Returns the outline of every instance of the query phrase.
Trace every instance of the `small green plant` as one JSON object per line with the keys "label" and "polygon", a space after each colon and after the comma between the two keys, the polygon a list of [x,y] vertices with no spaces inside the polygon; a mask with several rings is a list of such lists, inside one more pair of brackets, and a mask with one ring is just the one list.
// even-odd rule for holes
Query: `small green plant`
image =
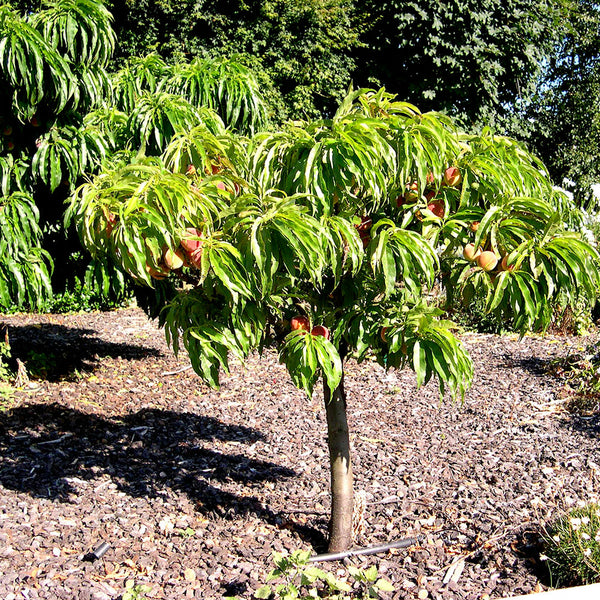
{"label": "small green plant", "polygon": [[6,360],[10,355],[10,345],[6,342],[0,342],[0,383],[7,383],[11,374],[7,364],[6,365]]}
{"label": "small green plant", "polygon": [[11,380],[13,375],[5,360],[10,357],[10,345],[6,342],[0,342],[0,412],[10,408],[12,404],[12,400],[14,393],[14,389]]}
{"label": "small green plant", "polygon": [[589,504],[583,507],[575,509],[558,519],[544,534],[545,554],[540,557],[547,562],[552,581],[553,587],[563,587],[571,585],[596,583],[600,582],[600,506],[596,504]]}
{"label": "small green plant", "polygon": [[39,352],[35,350],[28,350],[26,359],[27,369],[30,376],[35,379],[46,379],[51,375],[56,372],[60,359],[59,355],[56,353],[51,351],[45,352],[43,351]]}
{"label": "small green plant", "polygon": [[565,384],[563,390],[568,399],[566,407],[569,412],[580,414],[594,414],[600,409],[600,350],[598,343],[594,343],[576,353],[552,362],[550,372],[554,375],[563,379]]}
{"label": "small green plant", "polygon": [[180,537],[185,538],[189,538],[194,536],[195,535],[195,531],[192,527],[188,527],[184,529],[182,528],[176,529],[176,532]]}
{"label": "small green plant", "polygon": [[83,283],[76,277],[68,289],[60,293],[56,293],[43,307],[45,311],[56,314],[78,312],[90,312],[100,310],[106,311],[126,306],[132,302],[133,294],[131,287],[114,288],[108,287],[104,290],[99,283],[87,278]]}
{"label": "small green plant", "polygon": [[[310,552],[306,551],[296,551],[289,555],[274,553],[273,558],[276,567],[267,577],[267,584],[258,589],[254,594],[255,598],[267,599],[272,598],[283,600],[309,600],[313,598],[324,598],[333,600],[380,598],[379,591],[394,591],[393,585],[388,581],[378,577],[377,567],[373,566],[366,570],[351,566],[347,567],[351,584],[344,578],[337,578],[332,573],[308,564]],[[277,580],[281,581],[273,585],[269,583]]]}
{"label": "small green plant", "polygon": [[128,580],[126,583],[126,590],[122,596],[122,600],[145,600],[146,596],[152,589],[150,586],[146,585],[135,584],[134,580]]}
{"label": "small green plant", "polygon": [[580,298],[575,302],[570,305],[567,304],[566,297],[562,296],[554,305],[552,311],[552,321],[549,330],[553,333],[572,335],[587,335],[594,327],[591,302],[585,298]]}

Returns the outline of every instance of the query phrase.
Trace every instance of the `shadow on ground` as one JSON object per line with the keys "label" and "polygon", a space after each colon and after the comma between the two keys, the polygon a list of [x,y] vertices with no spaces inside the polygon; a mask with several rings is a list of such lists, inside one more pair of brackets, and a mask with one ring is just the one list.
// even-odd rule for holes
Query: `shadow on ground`
{"label": "shadow on ground", "polygon": [[277,517],[253,497],[236,495],[219,489],[218,484],[231,480],[243,483],[274,481],[296,475],[293,470],[274,463],[251,459],[239,453],[223,453],[201,447],[202,442],[213,440],[250,444],[263,438],[261,433],[248,427],[224,424],[215,418],[150,409],[110,419],[105,419],[53,404],[45,406],[35,405],[20,407],[0,416],[0,484],[6,488],[58,501],[68,501],[77,491],[73,483],[79,480],[92,480],[107,473],[120,490],[134,497],[155,497],[168,487],[185,493],[203,513],[214,512],[223,516],[255,513],[269,522]]}
{"label": "shadow on ground", "polygon": [[[101,357],[121,357],[128,360],[139,359],[150,356],[161,356],[157,349],[130,344],[111,343],[94,336],[94,330],[51,324],[37,324],[22,326],[9,326],[7,330],[11,351],[11,358],[14,363],[18,358],[25,366],[29,375],[34,378],[55,381],[74,378],[79,373],[93,371]],[[0,329],[4,328],[0,323]]]}

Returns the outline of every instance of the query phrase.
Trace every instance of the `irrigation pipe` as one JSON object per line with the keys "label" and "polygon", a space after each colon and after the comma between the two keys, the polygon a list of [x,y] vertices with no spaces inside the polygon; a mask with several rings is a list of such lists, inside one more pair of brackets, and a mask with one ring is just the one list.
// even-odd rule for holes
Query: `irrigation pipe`
{"label": "irrigation pipe", "polygon": [[407,548],[419,542],[424,536],[419,536],[415,538],[406,538],[382,545],[364,548],[352,549],[347,551],[335,553],[328,553],[314,556],[308,559],[308,563],[332,561],[335,561],[354,556],[359,556],[375,554],[385,552],[391,549],[400,548]]}

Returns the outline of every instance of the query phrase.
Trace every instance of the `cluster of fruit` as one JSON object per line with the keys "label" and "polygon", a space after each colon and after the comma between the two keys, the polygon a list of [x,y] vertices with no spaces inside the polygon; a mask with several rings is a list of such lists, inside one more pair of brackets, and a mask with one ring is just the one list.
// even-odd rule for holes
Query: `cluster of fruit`
{"label": "cluster of fruit", "polygon": [[[444,218],[446,207],[443,199],[436,197],[440,189],[435,184],[435,178],[432,172],[427,174],[426,182],[427,186],[424,195],[427,205],[427,209],[437,217],[441,219]],[[403,195],[398,196],[396,203],[399,208],[405,205],[415,204],[420,200],[419,187],[418,182],[414,181],[407,185],[407,189]],[[442,180],[442,186],[455,188],[459,187],[462,181],[462,175],[459,168],[455,166],[450,166],[444,172]]]}
{"label": "cluster of fruit", "polygon": [[[31,130],[27,129],[27,125],[36,128],[40,127],[41,124],[37,116],[33,116],[28,122],[22,123],[6,123],[0,116],[0,131],[2,135],[1,143],[2,149],[11,152],[15,150],[17,143],[21,147],[24,142],[24,133],[26,129],[29,132],[25,136],[28,140],[30,134],[33,135]],[[36,143],[36,147],[39,147],[39,143]]]}
{"label": "cluster of fruit", "polygon": [[13,127],[10,125],[6,125],[2,130],[2,135],[5,139],[4,144],[7,151],[13,151],[15,147],[14,141],[12,137],[13,133]]}
{"label": "cluster of fruit", "polygon": [[513,270],[515,265],[508,265],[508,255],[500,256],[496,251],[490,250],[483,250],[480,248],[475,248],[474,243],[468,243],[463,250],[463,257],[470,262],[477,263],[478,266],[487,272],[493,271],[498,267],[500,271]]}
{"label": "cluster of fruit", "polygon": [[180,242],[179,247],[174,250],[171,248],[164,248],[161,260],[157,269],[150,265],[146,265],[146,270],[151,277],[158,280],[163,279],[172,271],[180,270],[183,266],[189,267],[200,268],[203,244],[201,231],[195,228],[186,228],[186,235]]}
{"label": "cluster of fruit", "polygon": [[290,324],[292,331],[299,331],[310,332],[314,336],[319,336],[323,337],[327,340],[331,339],[330,338],[330,332],[328,328],[322,325],[317,325],[311,328],[310,321],[306,316],[298,315],[290,319]]}

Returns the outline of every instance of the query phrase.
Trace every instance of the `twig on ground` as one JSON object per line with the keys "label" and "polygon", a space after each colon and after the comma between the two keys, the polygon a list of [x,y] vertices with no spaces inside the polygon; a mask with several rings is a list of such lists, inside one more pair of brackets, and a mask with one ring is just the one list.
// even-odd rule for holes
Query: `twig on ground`
{"label": "twig on ground", "polygon": [[169,371],[163,372],[162,371],[161,376],[168,376],[177,374],[183,372],[192,368],[192,365],[189,365],[182,367],[173,371]]}

